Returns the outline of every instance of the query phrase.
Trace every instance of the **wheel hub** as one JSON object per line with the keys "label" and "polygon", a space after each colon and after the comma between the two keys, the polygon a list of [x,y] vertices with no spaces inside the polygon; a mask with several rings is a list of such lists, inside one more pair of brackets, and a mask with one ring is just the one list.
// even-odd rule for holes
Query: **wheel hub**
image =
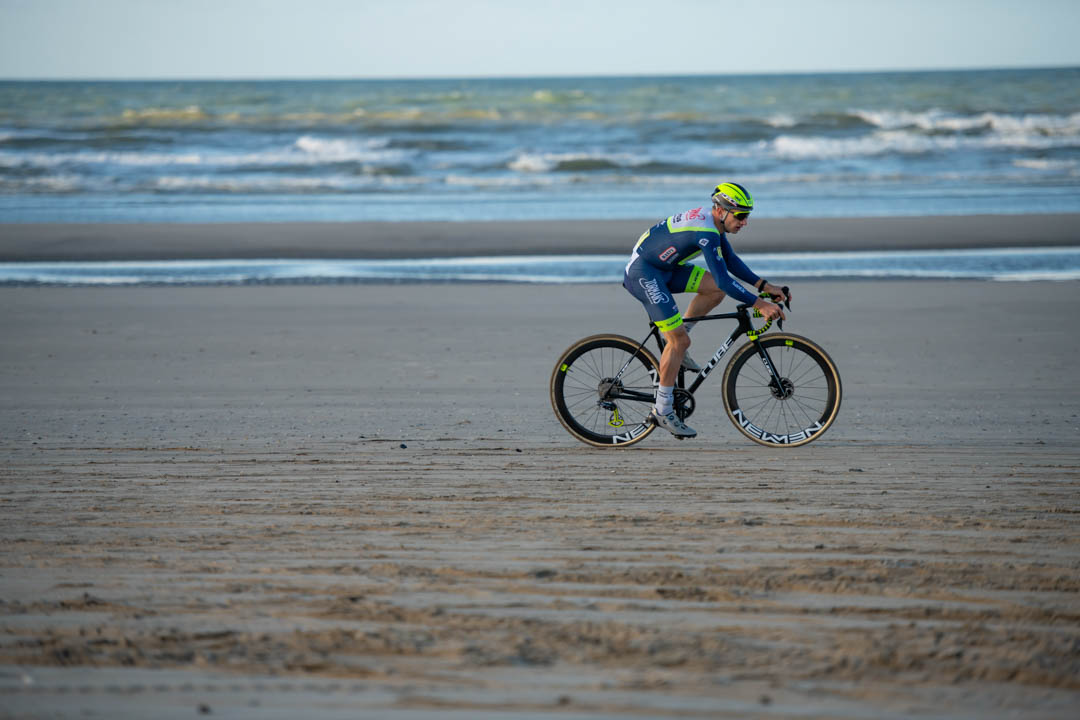
{"label": "wheel hub", "polygon": [[794,385],[789,378],[781,378],[781,386],[778,387],[775,379],[770,381],[769,386],[771,392],[774,398],[781,400],[785,400],[791,397],[794,392]]}
{"label": "wheel hub", "polygon": [[597,390],[599,399],[598,403],[601,407],[610,410],[616,406],[611,396],[617,396],[623,387],[621,381],[617,381],[610,378],[604,378],[599,384]]}

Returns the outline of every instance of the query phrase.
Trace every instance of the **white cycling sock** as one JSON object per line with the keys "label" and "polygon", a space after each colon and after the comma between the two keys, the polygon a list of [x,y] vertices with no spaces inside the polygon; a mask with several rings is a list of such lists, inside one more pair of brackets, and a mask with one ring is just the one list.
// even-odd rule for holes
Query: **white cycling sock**
{"label": "white cycling sock", "polygon": [[673,410],[673,396],[674,386],[658,386],[654,408],[657,414],[662,416],[670,414]]}

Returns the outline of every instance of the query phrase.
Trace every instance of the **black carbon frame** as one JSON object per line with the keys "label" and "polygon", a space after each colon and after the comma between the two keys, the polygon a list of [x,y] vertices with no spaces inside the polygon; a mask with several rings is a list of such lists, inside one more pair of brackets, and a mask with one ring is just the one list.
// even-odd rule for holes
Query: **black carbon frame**
{"label": "black carbon frame", "polygon": [[[684,322],[694,322],[724,319],[737,319],[738,323],[725,342],[714,352],[709,361],[688,388],[685,383],[685,370],[680,367],[675,387],[688,391],[692,395],[719,364],[720,360],[734,344],[736,339],[744,333],[749,334],[762,360],[778,387],[782,387],[782,381],[768,355],[762,346],[750,321],[748,310],[753,305],[740,303],[735,312],[684,318]],[[659,330],[654,323],[650,323],[650,332],[639,344],[639,346],[615,376],[615,380],[619,379],[639,351],[643,349],[650,338],[654,339],[662,355],[665,343]],[[617,397],[643,400],[651,398],[639,398],[634,394],[621,394]]]}

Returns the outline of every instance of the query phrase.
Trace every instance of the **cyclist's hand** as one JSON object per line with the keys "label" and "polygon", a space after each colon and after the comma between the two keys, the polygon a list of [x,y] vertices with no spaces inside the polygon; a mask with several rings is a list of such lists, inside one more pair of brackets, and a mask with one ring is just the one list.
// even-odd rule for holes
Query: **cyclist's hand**
{"label": "cyclist's hand", "polygon": [[770,302],[762,298],[758,298],[755,302],[753,307],[761,312],[767,320],[786,319],[782,309],[779,305]]}
{"label": "cyclist's hand", "polygon": [[770,295],[772,300],[778,303],[785,303],[790,309],[790,305],[792,298],[792,294],[790,288],[786,286],[782,287],[776,286],[770,283],[766,283],[764,290]]}

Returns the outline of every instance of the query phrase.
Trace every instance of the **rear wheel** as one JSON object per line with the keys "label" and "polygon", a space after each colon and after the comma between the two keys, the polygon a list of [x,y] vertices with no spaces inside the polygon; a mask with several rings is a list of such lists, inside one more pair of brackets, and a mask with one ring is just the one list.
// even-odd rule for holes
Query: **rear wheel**
{"label": "rear wheel", "polygon": [[760,344],[780,379],[778,383],[762,359],[757,344],[750,342],[738,349],[726,368],[723,380],[724,404],[730,419],[741,432],[755,442],[769,446],[801,446],[820,436],[834,422],[840,406],[842,393],[839,373],[829,355],[812,340],[793,334],[774,334],[761,339]]}
{"label": "rear wheel", "polygon": [[640,442],[656,428],[649,419],[659,378],[658,362],[652,354],[632,339],[618,335],[596,335],[578,341],[565,352],[555,366],[550,383],[551,402],[556,415],[562,424],[573,436],[586,443],[601,447],[625,446]]}

